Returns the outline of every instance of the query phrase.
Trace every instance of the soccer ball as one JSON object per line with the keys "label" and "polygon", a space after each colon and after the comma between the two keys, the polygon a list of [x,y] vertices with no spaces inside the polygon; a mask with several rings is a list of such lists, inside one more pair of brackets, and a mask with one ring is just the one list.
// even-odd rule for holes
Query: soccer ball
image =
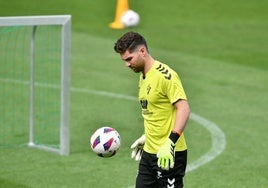
{"label": "soccer ball", "polygon": [[122,14],[121,21],[124,25],[126,27],[134,27],[138,25],[140,20],[139,14],[136,12],[132,10],[128,10],[126,11]]}
{"label": "soccer ball", "polygon": [[99,156],[102,157],[111,157],[115,155],[119,149],[121,144],[121,141],[119,133],[113,128],[111,127],[101,127],[94,132],[90,139],[90,144],[93,151],[94,152]]}

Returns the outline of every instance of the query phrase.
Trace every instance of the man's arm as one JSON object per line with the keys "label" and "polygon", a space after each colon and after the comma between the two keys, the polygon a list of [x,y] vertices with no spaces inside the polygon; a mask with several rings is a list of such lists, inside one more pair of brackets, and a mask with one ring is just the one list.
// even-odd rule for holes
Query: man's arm
{"label": "man's arm", "polygon": [[174,167],[175,148],[175,144],[179,138],[185,127],[187,122],[190,115],[190,108],[188,104],[187,100],[183,100],[181,99],[174,103],[174,105],[177,110],[177,112],[175,122],[173,129],[165,143],[161,146],[157,154],[158,160],[158,166],[163,169],[168,170]]}
{"label": "man's arm", "polygon": [[190,108],[187,100],[181,99],[179,100],[173,104],[174,106],[177,110],[175,122],[173,130],[174,131],[178,134],[180,135],[183,131],[186,125],[190,115]]}

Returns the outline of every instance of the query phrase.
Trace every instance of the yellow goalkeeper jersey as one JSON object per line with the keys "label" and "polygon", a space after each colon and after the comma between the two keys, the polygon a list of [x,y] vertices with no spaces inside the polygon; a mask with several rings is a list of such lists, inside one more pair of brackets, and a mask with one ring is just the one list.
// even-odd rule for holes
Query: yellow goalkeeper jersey
{"label": "yellow goalkeeper jersey", "polygon": [[[170,67],[158,61],[155,61],[153,67],[149,70],[144,79],[143,75],[140,76],[139,85],[139,99],[142,109],[142,115],[144,119],[144,129],[146,137],[146,141],[144,146],[144,150],[149,153],[155,154],[158,152],[160,145],[161,147],[169,136],[174,126],[175,121],[176,109],[172,104],[181,99],[187,99],[179,77]],[[186,140],[185,142],[184,134],[182,134],[176,144],[175,151],[182,151],[187,149]]]}

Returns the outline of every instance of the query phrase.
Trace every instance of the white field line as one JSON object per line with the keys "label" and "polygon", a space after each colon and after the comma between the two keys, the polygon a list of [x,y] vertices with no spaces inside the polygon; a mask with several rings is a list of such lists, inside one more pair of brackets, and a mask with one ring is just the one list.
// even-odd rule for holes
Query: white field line
{"label": "white field line", "polygon": [[[187,167],[186,171],[189,172],[194,170],[207,163],[211,161],[221,154],[224,151],[226,144],[225,134],[223,132],[216,124],[192,112],[190,116],[190,120],[191,119],[199,124],[205,128],[210,132],[212,140],[212,144],[210,150],[196,160],[187,165]],[[114,98],[123,99],[133,101],[139,100],[135,97],[122,94],[115,93],[104,91],[91,90],[89,89],[72,87],[71,90],[73,92],[84,93],[88,94],[99,95]],[[10,79],[6,79],[0,78],[0,81],[7,83],[29,85],[29,82],[25,81],[16,80]],[[35,85],[41,87],[46,87],[54,89],[60,89],[60,87],[56,85],[36,82]]]}
{"label": "white field line", "polygon": [[191,119],[195,121],[201,125],[209,131],[211,135],[212,143],[210,150],[206,153],[196,160],[187,165],[187,167],[186,171],[188,172],[192,171],[205,164],[213,160],[214,159],[224,151],[226,144],[226,140],[224,132],[214,123],[194,113],[191,113],[190,118]]}

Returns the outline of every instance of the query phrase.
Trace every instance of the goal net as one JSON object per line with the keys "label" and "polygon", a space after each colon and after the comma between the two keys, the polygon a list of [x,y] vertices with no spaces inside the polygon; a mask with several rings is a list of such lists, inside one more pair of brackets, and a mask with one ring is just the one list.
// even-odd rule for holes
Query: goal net
{"label": "goal net", "polygon": [[71,27],[71,15],[61,15],[59,16],[35,16],[13,17],[0,17],[0,149],[25,146],[25,145],[58,153],[62,155],[69,155],[69,125],[70,73],[70,49]]}

